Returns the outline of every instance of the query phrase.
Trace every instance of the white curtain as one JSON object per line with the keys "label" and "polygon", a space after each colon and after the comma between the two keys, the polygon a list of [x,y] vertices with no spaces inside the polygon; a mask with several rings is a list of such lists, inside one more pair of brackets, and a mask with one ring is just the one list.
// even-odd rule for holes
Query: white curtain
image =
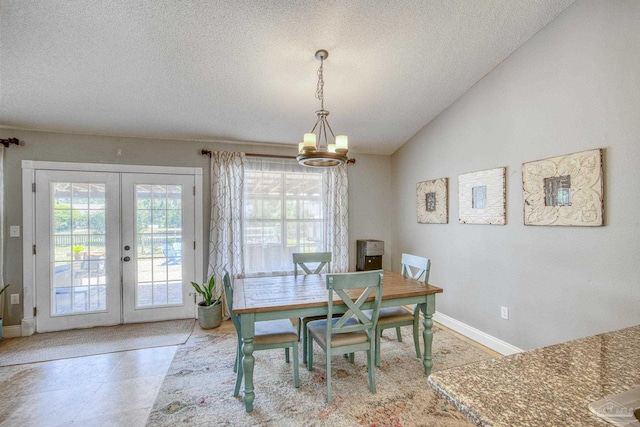
{"label": "white curtain", "polygon": [[323,173],[323,203],[326,210],[324,232],[325,230],[325,242],[327,250],[333,253],[331,268],[332,272],[347,272],[349,267],[348,215],[348,186],[347,165],[345,165],[325,169]]}
{"label": "white curtain", "polygon": [[[230,152],[212,152],[210,176],[211,200],[211,216],[209,253],[208,278],[213,274],[216,278],[216,296],[224,293],[222,280],[225,269],[233,277],[244,276],[242,231],[243,213],[243,206],[244,166],[245,157],[244,153]],[[225,318],[229,315],[225,303],[223,307]]]}
{"label": "white curtain", "polygon": [[[3,257],[4,239],[4,177],[4,147],[0,146],[0,290],[4,285],[4,269],[3,263],[4,255]],[[0,318],[4,317],[3,316],[4,308],[4,297],[6,292],[0,295]]]}

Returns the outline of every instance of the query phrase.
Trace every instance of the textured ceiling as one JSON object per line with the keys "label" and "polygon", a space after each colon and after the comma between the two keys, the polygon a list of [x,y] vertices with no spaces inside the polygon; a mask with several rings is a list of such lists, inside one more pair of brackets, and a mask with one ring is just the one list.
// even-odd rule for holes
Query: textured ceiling
{"label": "textured ceiling", "polygon": [[391,154],[569,5],[574,0],[420,0],[404,1],[374,0],[172,1],[0,0],[0,127],[118,136],[263,143],[295,146],[314,124],[319,102],[315,98],[318,62],[313,55],[320,48],[330,51],[324,67],[325,108],[330,111],[329,122],[335,132],[349,135],[351,152]]}

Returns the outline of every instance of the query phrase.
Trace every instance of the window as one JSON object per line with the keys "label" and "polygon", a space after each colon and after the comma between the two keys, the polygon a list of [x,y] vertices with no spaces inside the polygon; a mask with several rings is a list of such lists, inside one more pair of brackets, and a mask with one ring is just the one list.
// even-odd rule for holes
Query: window
{"label": "window", "polygon": [[245,274],[251,276],[266,274],[289,274],[293,271],[292,252],[316,252],[325,251],[322,188],[322,170],[299,166],[294,160],[288,160],[257,158],[247,158],[245,162],[243,239]]}

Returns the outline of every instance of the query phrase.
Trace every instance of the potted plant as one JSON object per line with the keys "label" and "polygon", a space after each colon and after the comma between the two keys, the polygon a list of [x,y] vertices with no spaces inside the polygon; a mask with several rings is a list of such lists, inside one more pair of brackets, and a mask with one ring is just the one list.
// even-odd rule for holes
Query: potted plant
{"label": "potted plant", "polygon": [[[0,317],[0,341],[2,338],[2,330],[3,324],[2,317]],[[11,284],[9,284],[6,285],[0,289],[0,297],[4,292],[10,285]]]}
{"label": "potted plant", "polygon": [[81,254],[85,249],[86,248],[82,245],[76,245],[72,247],[72,249],[74,253],[74,259],[78,260],[81,259]]}
{"label": "potted plant", "polygon": [[198,318],[199,324],[202,329],[209,329],[218,327],[221,323],[222,319],[222,294],[214,298],[215,286],[215,278],[212,274],[207,284],[200,285],[194,282],[190,282],[198,294],[202,295],[203,301],[198,303]]}

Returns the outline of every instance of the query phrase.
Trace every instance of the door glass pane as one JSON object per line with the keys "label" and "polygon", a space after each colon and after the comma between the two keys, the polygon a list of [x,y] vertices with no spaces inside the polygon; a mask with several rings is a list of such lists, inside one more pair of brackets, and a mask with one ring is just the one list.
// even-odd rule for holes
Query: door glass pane
{"label": "door glass pane", "polygon": [[69,182],[52,182],[51,187],[52,206],[51,219],[51,240],[53,247],[51,254],[52,277],[51,286],[51,315],[62,315],[103,311],[107,310],[106,297],[106,288],[108,281],[105,270],[106,254],[105,249],[106,231],[105,233],[106,193],[105,184]]}
{"label": "door glass pane", "polygon": [[135,186],[136,208],[136,270],[137,274],[136,297],[136,307],[139,308],[170,305],[183,303],[182,271],[182,185],[143,185],[139,184]]}

